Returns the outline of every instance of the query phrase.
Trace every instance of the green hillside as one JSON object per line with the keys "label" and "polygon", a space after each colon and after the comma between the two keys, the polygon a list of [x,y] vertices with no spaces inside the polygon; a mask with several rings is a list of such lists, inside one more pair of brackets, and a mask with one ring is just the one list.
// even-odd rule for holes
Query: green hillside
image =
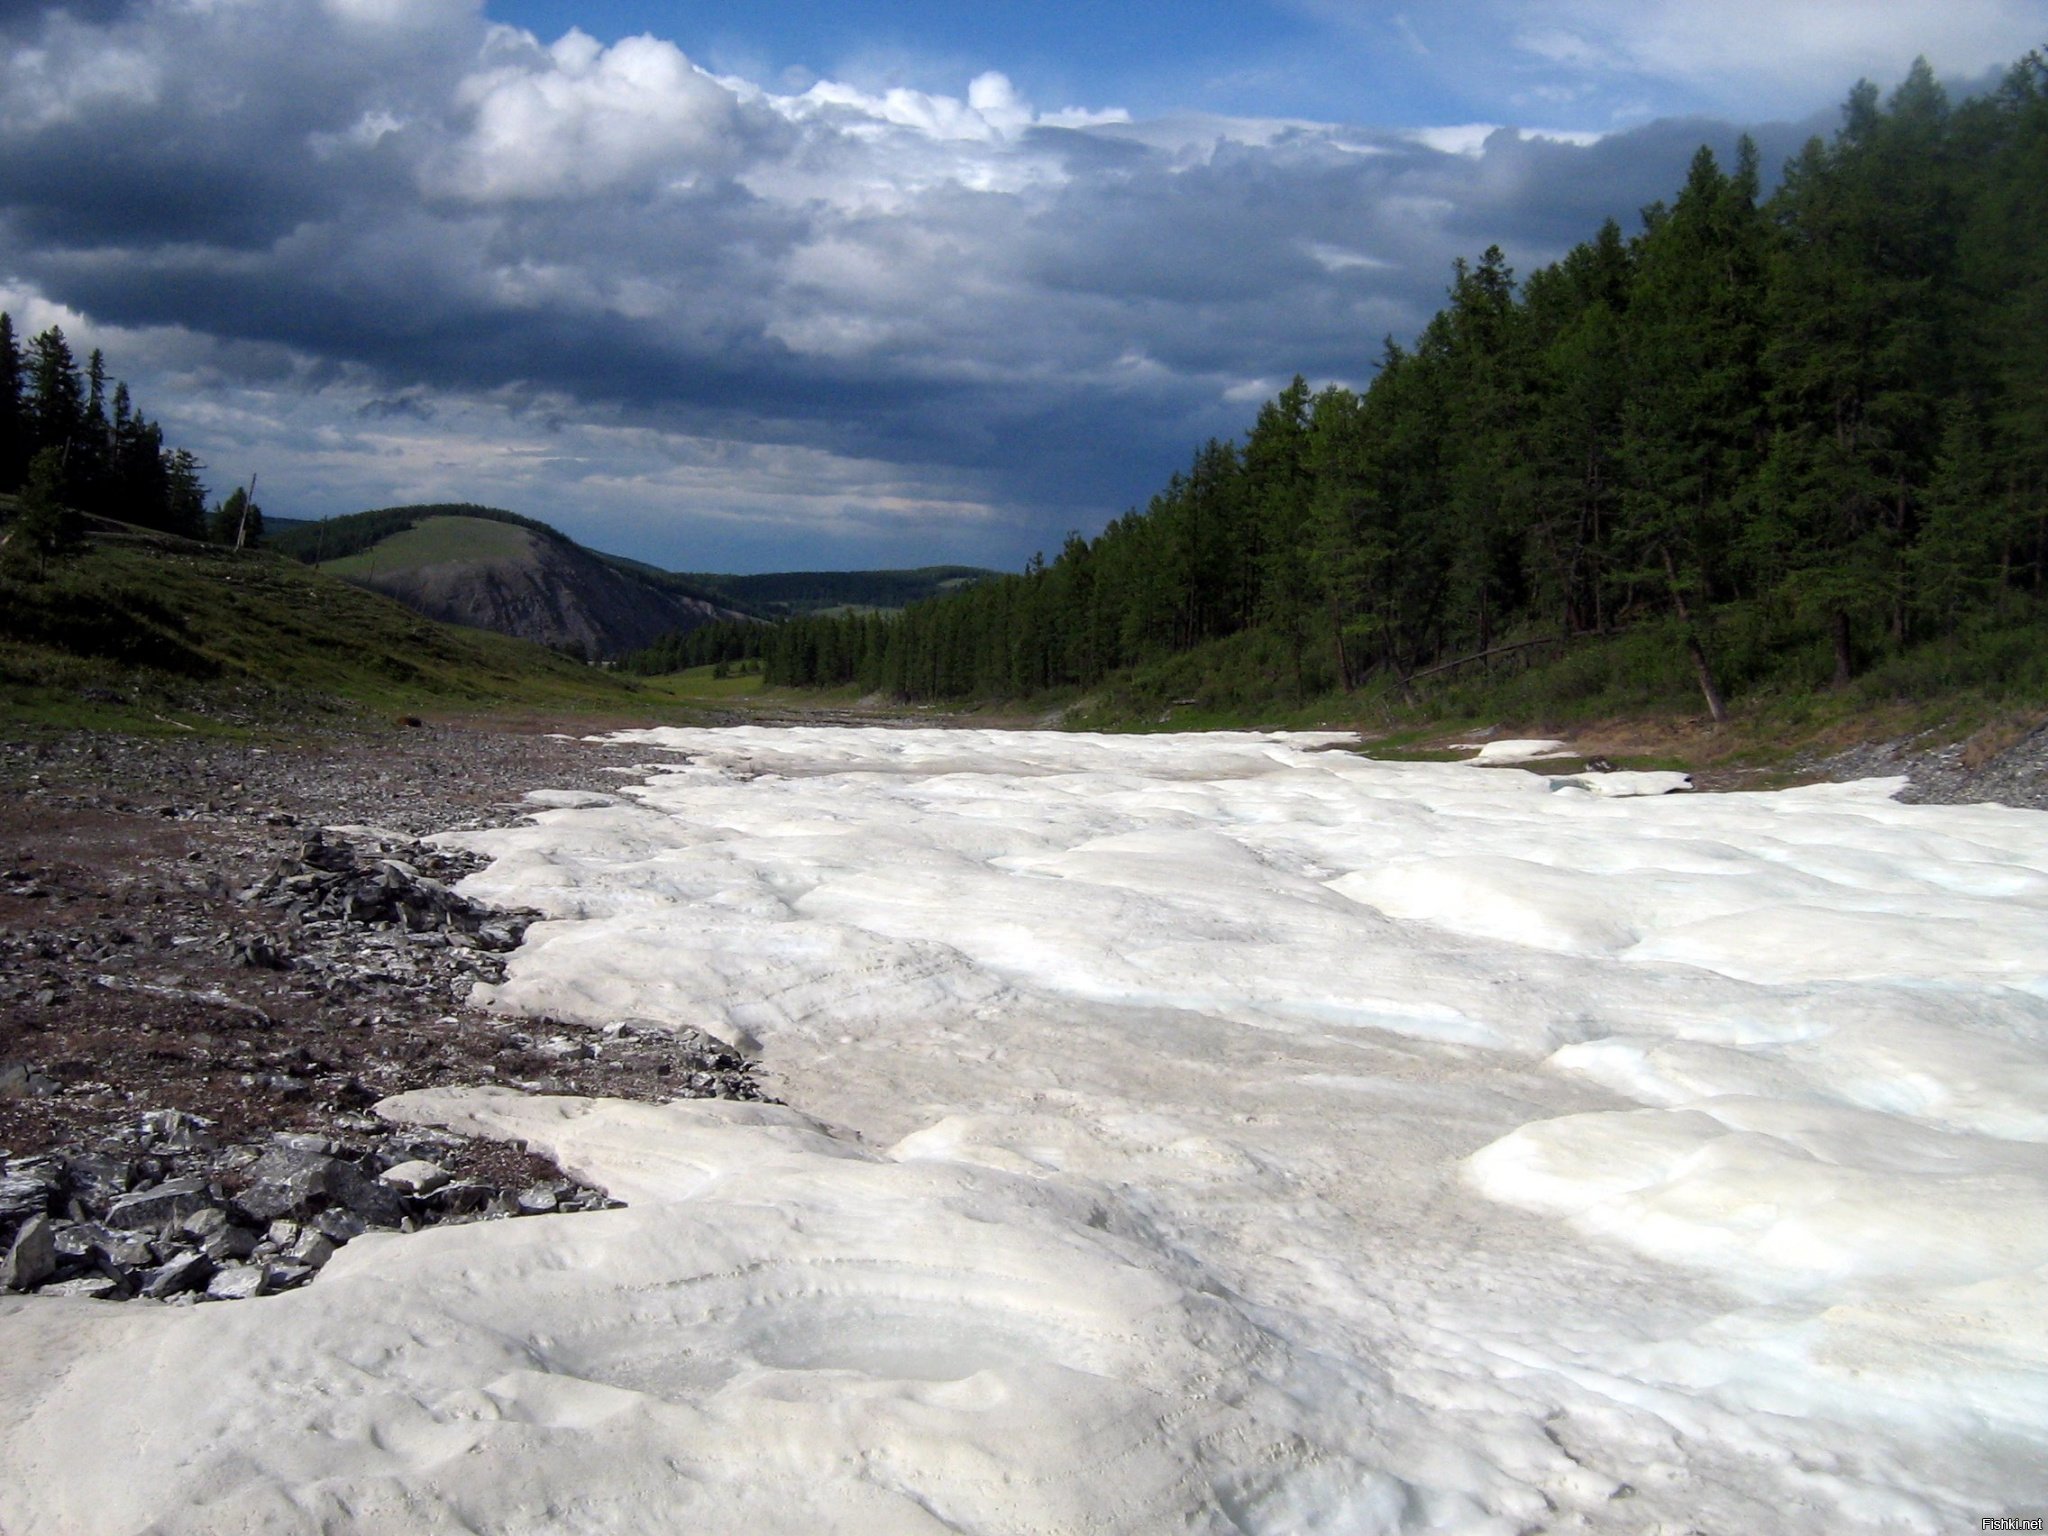
{"label": "green hillside", "polygon": [[226,549],[103,522],[83,553],[53,565],[42,581],[0,574],[0,716],[16,724],[152,730],[283,725],[299,729],[360,714],[482,710],[508,706],[537,711],[630,710],[651,715],[670,700],[666,689],[581,665],[522,640],[432,622],[387,599],[274,554]]}
{"label": "green hillside", "polygon": [[385,538],[370,547],[345,556],[319,561],[320,569],[334,576],[360,577],[461,560],[520,555],[527,548],[528,531],[506,522],[463,515],[437,515],[423,520]]}
{"label": "green hillside", "polygon": [[298,524],[268,539],[271,549],[308,564],[324,564],[356,555],[430,520],[456,519],[467,528],[486,523],[522,528],[564,544],[574,542],[546,523],[500,509],[465,503],[410,505],[380,509]]}

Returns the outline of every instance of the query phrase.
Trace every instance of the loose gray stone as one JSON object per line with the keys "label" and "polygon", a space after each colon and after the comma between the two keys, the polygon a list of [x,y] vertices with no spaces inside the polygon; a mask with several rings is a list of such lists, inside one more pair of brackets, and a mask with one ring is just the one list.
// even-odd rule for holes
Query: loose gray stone
{"label": "loose gray stone", "polygon": [[531,1215],[552,1213],[558,1209],[559,1200],[555,1190],[547,1184],[536,1184],[521,1192],[517,1197],[517,1208],[523,1214]]}
{"label": "loose gray stone", "polygon": [[120,1279],[104,1275],[90,1275],[44,1286],[37,1292],[40,1296],[108,1300],[119,1299],[127,1293]]}
{"label": "loose gray stone", "polygon": [[157,1110],[142,1115],[141,1126],[144,1137],[153,1152],[183,1152],[213,1150],[218,1144],[211,1134],[214,1122],[204,1117],[176,1110]]}
{"label": "loose gray stone", "polygon": [[269,1275],[265,1266],[232,1264],[222,1267],[209,1281],[205,1293],[211,1300],[237,1300],[262,1296],[269,1291]]}
{"label": "loose gray stone", "polygon": [[266,1223],[284,1216],[302,1218],[327,1205],[340,1205],[376,1225],[395,1225],[404,1214],[403,1200],[397,1192],[365,1176],[360,1170],[339,1158],[295,1148],[277,1147],[266,1153],[250,1170],[252,1183],[237,1199],[237,1204],[254,1220]]}
{"label": "loose gray stone", "polygon": [[53,1224],[47,1215],[37,1214],[21,1226],[0,1265],[0,1289],[24,1291],[39,1285],[55,1272],[57,1257]]}
{"label": "loose gray stone", "polygon": [[231,1223],[226,1211],[216,1206],[208,1206],[189,1215],[178,1225],[178,1230],[196,1241],[204,1243],[228,1228]]}
{"label": "loose gray stone", "polygon": [[413,1160],[398,1164],[380,1175],[381,1181],[405,1194],[420,1196],[430,1195],[448,1185],[452,1176],[437,1164],[424,1160]]}
{"label": "loose gray stone", "polygon": [[225,1223],[221,1228],[203,1241],[200,1250],[217,1263],[246,1259],[256,1250],[259,1241],[256,1233],[245,1227]]}
{"label": "loose gray stone", "polygon": [[154,1299],[161,1299],[201,1288],[214,1274],[215,1263],[202,1253],[188,1252],[176,1256],[157,1268],[147,1271],[141,1278],[140,1295]]}
{"label": "loose gray stone", "polygon": [[109,1206],[105,1219],[106,1225],[137,1230],[150,1230],[183,1221],[211,1203],[212,1197],[205,1181],[194,1176],[168,1180],[154,1188],[125,1195]]}
{"label": "loose gray stone", "polygon": [[345,1210],[331,1209],[317,1214],[310,1224],[339,1247],[371,1230],[369,1224],[351,1212]]}
{"label": "loose gray stone", "polygon": [[436,1209],[455,1215],[475,1213],[486,1208],[496,1192],[487,1185],[471,1182],[459,1182],[447,1185],[434,1193],[430,1201]]}
{"label": "loose gray stone", "polygon": [[272,1140],[277,1147],[290,1151],[332,1158],[343,1151],[342,1145],[326,1137],[308,1133],[280,1132],[273,1133]]}
{"label": "loose gray stone", "polygon": [[316,1270],[325,1266],[336,1250],[336,1245],[331,1239],[316,1230],[306,1230],[286,1251],[286,1258],[292,1262]]}
{"label": "loose gray stone", "polygon": [[145,1267],[157,1263],[158,1255],[150,1239],[137,1232],[109,1227],[96,1222],[78,1222],[65,1225],[55,1234],[58,1253],[75,1260],[104,1260],[107,1264],[123,1268]]}
{"label": "loose gray stone", "polygon": [[16,1166],[0,1177],[0,1221],[13,1221],[47,1211],[55,1201],[61,1187],[61,1177],[53,1171],[43,1168],[22,1169]]}

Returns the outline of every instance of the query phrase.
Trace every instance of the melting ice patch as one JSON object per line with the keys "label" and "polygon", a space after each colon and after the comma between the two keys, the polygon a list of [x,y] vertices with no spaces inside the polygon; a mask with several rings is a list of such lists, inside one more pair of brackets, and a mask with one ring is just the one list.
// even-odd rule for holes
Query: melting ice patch
{"label": "melting ice patch", "polygon": [[[539,1100],[482,1092],[409,1095],[392,1115],[527,1139],[632,1202],[624,1210],[351,1244],[317,1286],[277,1299],[180,1312],[0,1299],[0,1529],[1117,1531],[1950,1530],[2048,1504],[2048,945],[2048,822],[2031,812],[1896,805],[1886,783],[1745,796],[1586,795],[1537,774],[1365,761],[1329,738],[754,729],[630,733],[665,761],[618,795],[537,797],[531,826],[460,837],[495,860],[467,891],[546,910],[492,1002],[508,1010],[688,1023],[758,1047],[789,1108]],[[118,1448],[130,1477],[79,1476]]]}

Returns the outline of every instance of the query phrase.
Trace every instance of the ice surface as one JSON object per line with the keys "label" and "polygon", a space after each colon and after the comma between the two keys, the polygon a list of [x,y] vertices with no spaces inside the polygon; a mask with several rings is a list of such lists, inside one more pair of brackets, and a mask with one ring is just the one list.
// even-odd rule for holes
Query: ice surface
{"label": "ice surface", "polygon": [[1476,751],[1470,762],[1485,765],[1517,764],[1544,759],[1573,755],[1567,743],[1553,739],[1504,739],[1475,744],[1466,744],[1460,749]]}
{"label": "ice surface", "polygon": [[545,910],[493,1001],[505,1009],[691,1024],[759,1047],[787,1107],[533,1099],[477,1090],[408,1095],[391,1114],[531,1141],[631,1202],[626,1210],[360,1240],[313,1287],[278,1298],[188,1310],[0,1299],[0,1530],[82,1532],[347,1531],[1953,1531],[2048,1503],[2048,820],[2017,810],[1900,806],[1884,782],[1745,796],[1604,795],[1537,775],[1367,761],[1326,736],[1095,737],[977,732],[751,729],[628,733],[668,762],[617,795],[537,797],[532,826],[459,837],[496,860],[466,891]]}

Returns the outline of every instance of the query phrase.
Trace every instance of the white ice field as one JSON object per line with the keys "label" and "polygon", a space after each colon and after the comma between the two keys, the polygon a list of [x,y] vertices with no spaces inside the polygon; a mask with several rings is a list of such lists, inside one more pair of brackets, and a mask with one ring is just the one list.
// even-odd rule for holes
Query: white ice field
{"label": "white ice field", "polygon": [[633,732],[654,761],[617,796],[549,795],[530,826],[462,838],[497,858],[472,892],[545,909],[495,1005],[580,1019],[687,1022],[758,1048],[788,1109],[431,1093],[386,1106],[414,1120],[528,1138],[631,1203],[621,1211],[360,1239],[309,1289],[265,1300],[191,1308],[0,1300],[0,1528],[10,1536],[247,1532],[1040,1532],[1968,1532],[1983,1517],[2048,1511],[2048,816],[2008,809],[1899,806],[1881,782],[1764,794],[1607,797],[1524,770],[1375,763],[1300,736],[1092,737],[932,731],[751,729]]}

